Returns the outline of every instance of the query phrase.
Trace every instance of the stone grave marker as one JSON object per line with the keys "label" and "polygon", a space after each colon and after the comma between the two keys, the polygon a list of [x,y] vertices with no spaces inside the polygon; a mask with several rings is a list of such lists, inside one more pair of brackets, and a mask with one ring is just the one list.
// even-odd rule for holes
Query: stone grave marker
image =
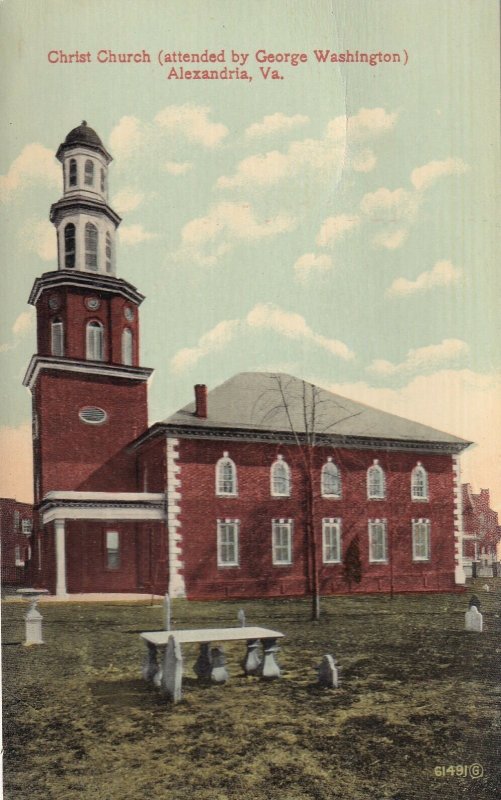
{"label": "stone grave marker", "polygon": [[324,655],[321,663],[318,668],[318,679],[320,684],[332,688],[338,688],[339,683],[338,670],[336,666],[336,661],[331,654]]}
{"label": "stone grave marker", "polygon": [[482,632],[483,628],[483,619],[482,615],[478,610],[477,606],[472,606],[465,614],[465,630],[475,632]]}
{"label": "stone grave marker", "polygon": [[182,696],[182,684],[183,660],[180,645],[173,635],[170,635],[165,649],[162,674],[161,687],[172,700],[175,704],[180,701]]}
{"label": "stone grave marker", "polygon": [[226,668],[226,660],[223,648],[221,647],[213,647],[211,651],[212,670],[211,671],[211,680],[216,683],[225,683],[229,678]]}

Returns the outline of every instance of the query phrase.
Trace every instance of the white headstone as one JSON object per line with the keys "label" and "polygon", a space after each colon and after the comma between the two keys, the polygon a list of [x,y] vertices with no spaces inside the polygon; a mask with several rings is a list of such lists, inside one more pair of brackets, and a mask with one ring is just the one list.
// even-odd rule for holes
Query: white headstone
{"label": "white headstone", "polygon": [[244,610],[242,609],[241,608],[238,612],[238,620],[240,623],[241,627],[245,627],[246,623],[246,619]]}
{"label": "white headstone", "polygon": [[181,649],[179,643],[173,635],[171,635],[165,648],[161,687],[175,703],[180,702],[182,695],[182,685],[183,663]]}
{"label": "white headstone", "polygon": [[490,588],[488,584],[486,584],[483,586],[483,590],[489,592],[490,590]]}
{"label": "white headstone", "polygon": [[337,669],[335,660],[330,654],[325,654],[318,669],[319,684],[333,688],[338,688],[339,682]]}
{"label": "white headstone", "polygon": [[465,630],[468,631],[478,632],[482,632],[483,628],[483,617],[476,607],[477,606],[472,606],[465,614]]}

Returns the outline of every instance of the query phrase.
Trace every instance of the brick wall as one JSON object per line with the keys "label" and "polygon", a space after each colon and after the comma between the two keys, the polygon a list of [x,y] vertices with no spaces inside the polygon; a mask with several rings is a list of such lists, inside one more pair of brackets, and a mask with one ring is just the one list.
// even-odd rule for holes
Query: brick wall
{"label": "brick wall", "polygon": [[[179,518],[186,590],[191,598],[301,595],[309,590],[308,544],[305,532],[304,473],[297,448],[272,444],[180,439],[178,463],[180,467],[181,493]],[[454,547],[453,476],[451,456],[416,453],[319,448],[313,454],[315,524],[319,562],[321,558],[321,527],[323,518],[342,518],[342,549],[345,554],[352,538],[359,537],[363,581],[353,589],[363,592],[389,591],[392,585],[396,591],[449,590],[454,588]],[[238,567],[217,567],[217,519],[238,519],[240,523],[240,561]],[[293,519],[293,564],[276,566],[272,562],[272,519]],[[217,497],[215,493],[215,465],[226,450],[238,468],[238,497]],[[368,519],[387,519],[389,563],[370,563],[368,551]],[[270,491],[270,467],[280,452],[293,471],[291,497],[272,497]],[[417,562],[412,559],[412,519],[427,518],[431,523],[431,561]],[[332,456],[342,475],[342,499],[327,499],[320,496],[320,471],[328,456]],[[321,593],[343,593],[349,590],[342,564],[319,564]],[[386,474],[386,500],[367,500],[366,472],[376,458]],[[419,460],[428,471],[429,501],[412,501],[410,488],[411,472]]]}

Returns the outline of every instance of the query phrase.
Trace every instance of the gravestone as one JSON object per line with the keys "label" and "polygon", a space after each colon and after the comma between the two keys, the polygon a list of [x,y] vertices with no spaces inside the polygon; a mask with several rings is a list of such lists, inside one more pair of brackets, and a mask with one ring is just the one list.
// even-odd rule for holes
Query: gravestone
{"label": "gravestone", "polygon": [[489,592],[490,590],[490,586],[487,584],[486,584],[482,587],[484,591]]}
{"label": "gravestone", "polygon": [[332,688],[338,688],[339,683],[338,670],[336,666],[336,662],[332,655],[325,654],[318,669],[318,679],[320,684]]}
{"label": "gravestone", "polygon": [[216,683],[225,683],[229,678],[229,676],[225,666],[226,662],[224,651],[221,647],[215,647],[211,649],[211,659],[212,663],[211,680]]}
{"label": "gravestone", "polygon": [[246,623],[246,619],[244,610],[240,609],[238,613],[238,620],[240,623],[241,627],[245,627]]}
{"label": "gravestone", "polygon": [[176,703],[180,701],[182,696],[182,691],[181,687],[182,683],[183,663],[181,649],[178,641],[171,635],[165,648],[162,674],[161,687],[166,694]]}
{"label": "gravestone", "polygon": [[482,632],[483,628],[483,619],[482,615],[478,610],[476,606],[472,606],[465,614],[465,630],[475,632]]}
{"label": "gravestone", "polygon": [[210,643],[201,643],[199,653],[193,669],[195,673],[200,680],[208,679],[211,677],[212,665],[212,657],[210,651]]}

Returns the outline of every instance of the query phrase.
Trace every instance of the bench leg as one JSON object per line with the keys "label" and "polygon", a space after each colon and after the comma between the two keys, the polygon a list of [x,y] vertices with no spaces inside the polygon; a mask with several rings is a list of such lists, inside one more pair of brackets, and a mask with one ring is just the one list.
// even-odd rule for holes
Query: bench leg
{"label": "bench leg", "polygon": [[142,676],[145,681],[154,682],[155,677],[159,671],[157,647],[153,644],[147,641],[147,651],[144,660],[142,670]]}
{"label": "bench leg", "polygon": [[276,643],[276,639],[263,639],[264,657],[263,663],[259,671],[262,677],[266,679],[270,679],[279,678],[281,674],[280,669],[275,660],[275,654],[279,649]]}
{"label": "bench leg", "polygon": [[170,636],[164,653],[162,678],[161,681],[161,688],[170,698],[175,703],[180,702],[182,694],[183,659],[179,642],[175,640],[174,636]]}
{"label": "bench leg", "polygon": [[261,664],[261,658],[259,652],[259,640],[247,640],[247,653],[243,665],[246,675],[256,675]]}
{"label": "bench leg", "polygon": [[198,657],[193,668],[195,673],[200,680],[207,680],[211,678],[212,660],[210,652],[210,643],[201,643]]}

